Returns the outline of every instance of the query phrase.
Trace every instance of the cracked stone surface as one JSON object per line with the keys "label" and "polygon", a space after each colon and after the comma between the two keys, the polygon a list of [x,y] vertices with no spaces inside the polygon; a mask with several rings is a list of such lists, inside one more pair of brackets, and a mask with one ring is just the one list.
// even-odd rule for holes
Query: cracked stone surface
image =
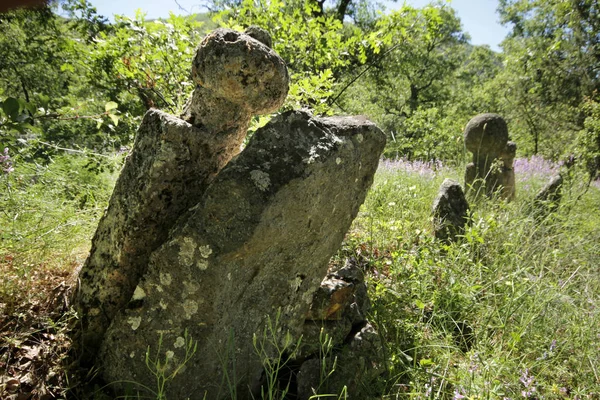
{"label": "cracked stone surface", "polygon": [[[147,269],[151,253],[167,240],[169,231],[189,208],[195,205],[217,174],[239,152],[253,114],[272,112],[283,103],[288,90],[289,77],[284,61],[264,44],[245,34],[225,29],[218,29],[206,37],[198,47],[192,70],[196,87],[188,103],[182,119],[157,110],[148,111],[139,128],[133,148],[125,163],[107,208],[93,239],[91,252],[79,275],[80,284],[74,302],[81,318],[80,341],[83,360],[93,361],[108,326],[118,311],[126,307],[132,297],[140,297],[144,290],[136,285]],[[191,254],[195,251],[184,243],[181,259],[185,260],[185,249]],[[195,305],[189,302],[187,309],[190,315],[194,314]]]}
{"label": "cracked stone surface", "polygon": [[469,205],[466,199],[462,188],[459,183],[451,179],[445,179],[439,190],[433,205],[433,216],[434,234],[437,239],[449,242],[455,241],[459,235],[464,235],[465,227],[469,222],[470,212]]}
{"label": "cracked stone surface", "polygon": [[[306,112],[296,111],[280,115],[255,133],[245,149],[221,171],[183,220],[173,228],[164,244],[152,254],[147,270],[128,306],[113,319],[101,350],[105,381],[131,380],[151,386],[155,378],[146,367],[145,354],[149,346],[150,352],[168,360],[167,373],[185,359],[185,347],[181,341],[187,336],[197,343],[197,353],[179,372],[167,388],[167,396],[173,398],[227,398],[226,378],[236,376],[238,398],[248,398],[260,385],[262,366],[253,346],[253,335],[261,335],[268,320],[277,321],[277,340],[297,340],[302,333],[314,294],[326,273],[330,258],[338,249],[372,182],[385,141],[385,136],[375,125],[360,117],[314,118]],[[266,346],[266,356],[274,357],[273,348]]]}

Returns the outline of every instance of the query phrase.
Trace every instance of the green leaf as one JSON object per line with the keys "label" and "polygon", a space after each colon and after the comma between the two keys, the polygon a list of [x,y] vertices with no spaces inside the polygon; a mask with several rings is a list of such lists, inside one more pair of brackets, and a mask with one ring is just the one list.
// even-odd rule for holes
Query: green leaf
{"label": "green leaf", "polygon": [[111,110],[115,109],[119,106],[118,105],[116,102],[110,101],[105,104],[105,111],[107,112]]}
{"label": "green leaf", "polygon": [[433,361],[430,359],[421,359],[419,362],[419,363],[422,367],[426,367],[429,366],[434,365]]}
{"label": "green leaf", "polygon": [[39,95],[40,106],[46,110],[48,110],[48,105],[50,101],[50,97],[42,94]]}
{"label": "green leaf", "polygon": [[2,107],[4,113],[12,119],[15,119],[20,109],[19,101],[15,98],[9,97],[3,102]]}
{"label": "green leaf", "polygon": [[115,126],[118,126],[118,122],[119,122],[118,116],[117,116],[113,114],[108,114],[108,117],[111,119]]}

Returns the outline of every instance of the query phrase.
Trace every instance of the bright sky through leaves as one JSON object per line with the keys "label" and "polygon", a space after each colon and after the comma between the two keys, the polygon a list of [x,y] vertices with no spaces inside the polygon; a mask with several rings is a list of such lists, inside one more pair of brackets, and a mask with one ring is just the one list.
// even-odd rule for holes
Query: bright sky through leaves
{"label": "bright sky through leaves", "polygon": [[[508,32],[508,28],[501,26],[498,21],[500,17],[495,13],[498,5],[498,0],[452,0],[451,4],[457,11],[458,15],[462,22],[464,30],[470,34],[472,44],[478,45],[487,44],[494,50],[499,51],[499,45]],[[92,4],[96,7],[99,13],[109,17],[115,14],[122,14],[133,17],[137,8],[141,9],[146,12],[149,19],[167,17],[170,11],[180,14],[196,13],[205,11],[199,0],[130,0],[126,1],[120,0],[92,0]],[[422,7],[430,2],[427,0],[407,0],[407,4],[417,7]],[[386,1],[386,7],[392,9],[400,7],[402,2],[392,2]]]}

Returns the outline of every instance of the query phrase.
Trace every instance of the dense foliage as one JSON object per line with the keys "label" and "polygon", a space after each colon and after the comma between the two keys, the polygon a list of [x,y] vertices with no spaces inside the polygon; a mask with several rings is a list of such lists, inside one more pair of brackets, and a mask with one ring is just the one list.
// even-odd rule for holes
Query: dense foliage
{"label": "dense foliage", "polygon": [[475,113],[498,112],[508,118],[511,134],[518,144],[520,155],[541,154],[554,160],[569,154],[588,157],[599,150],[590,128],[597,119],[593,104],[598,101],[599,79],[598,6],[592,1],[501,0],[499,14],[513,30],[503,43],[503,53],[497,53],[484,46],[471,45],[454,10],[447,3],[435,2],[421,9],[404,5],[386,13],[377,13],[374,3],[348,0],[330,3],[308,0],[212,1],[214,22],[207,23],[205,18],[171,16],[167,20],[146,21],[142,12],[132,18],[117,16],[113,23],[100,16],[87,0],[64,0],[43,8],[7,12],[0,17],[0,48],[6,56],[0,61],[2,80],[0,87],[0,133],[3,145],[32,157],[47,157],[59,147],[104,153],[131,144],[139,119],[148,108],[155,107],[178,114],[192,88],[189,78],[189,61],[200,38],[208,29],[219,25],[239,29],[255,24],[268,29],[273,37],[273,47],[287,61],[293,82],[285,108],[307,107],[318,113],[362,113],[377,122],[388,135],[387,156],[426,160],[439,159],[458,162],[465,158],[461,138],[463,126]]}

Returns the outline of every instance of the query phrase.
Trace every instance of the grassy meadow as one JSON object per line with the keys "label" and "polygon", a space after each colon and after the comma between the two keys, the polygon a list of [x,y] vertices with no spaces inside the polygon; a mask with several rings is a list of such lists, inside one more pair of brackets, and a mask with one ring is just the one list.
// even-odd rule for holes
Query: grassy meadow
{"label": "grassy meadow", "polygon": [[[462,181],[462,166],[452,167],[434,163],[382,160],[372,188],[337,257],[355,257],[364,262],[372,304],[371,320],[384,340],[386,359],[385,372],[379,381],[368,383],[367,392],[379,399],[600,399],[600,189],[574,172],[565,172],[566,181],[561,205],[545,218],[535,217],[530,210],[534,194],[561,168],[540,158],[516,159],[517,200],[510,203],[485,199],[471,202],[473,218],[463,238],[449,246],[433,240],[431,206],[444,177]],[[43,166],[14,160],[0,175],[0,332],[0,399],[18,393],[28,393],[33,398],[84,398],[84,386],[93,376],[78,376],[66,357],[69,347],[68,330],[77,319],[67,300],[75,283],[73,271],[84,261],[95,226],[106,205],[123,156],[117,156],[100,162],[89,155],[66,154]]]}

